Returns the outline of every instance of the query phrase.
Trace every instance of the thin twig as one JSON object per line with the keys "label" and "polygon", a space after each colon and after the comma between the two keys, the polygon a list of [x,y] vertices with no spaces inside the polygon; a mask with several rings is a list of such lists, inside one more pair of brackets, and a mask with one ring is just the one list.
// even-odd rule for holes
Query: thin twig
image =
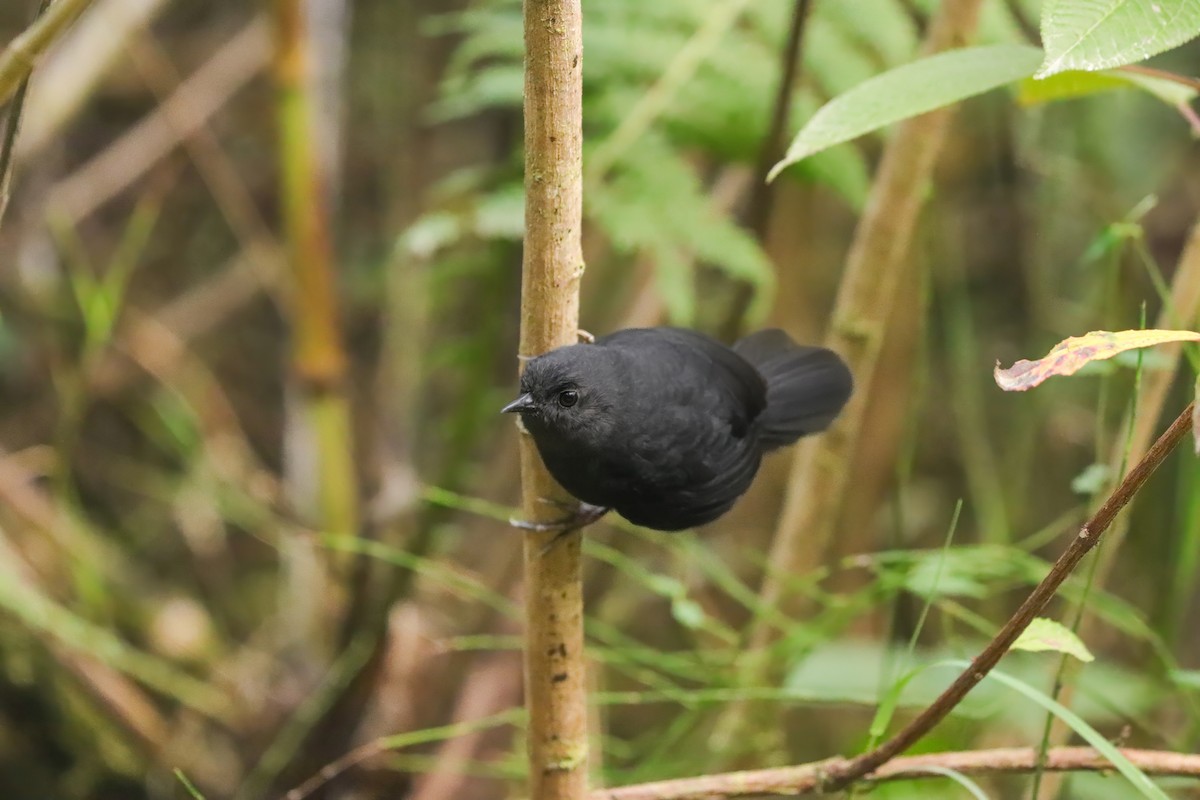
{"label": "thin twig", "polygon": [[1029,624],[1045,607],[1082,558],[1095,547],[1116,516],[1132,499],[1165,458],[1192,429],[1193,404],[1189,404],[1115,489],[1105,502],[1085,524],[1045,577],[988,645],[938,698],[896,735],[873,750],[854,758],[843,768],[830,771],[825,785],[832,789],[841,788],[872,772],[914,744],[943,719],[995,666]]}
{"label": "thin twig", "polygon": [[769,126],[761,147],[755,169],[751,195],[746,215],[746,225],[761,244],[765,239],[775,195],[773,188],[776,184],[767,180],[769,172],[782,155],[784,132],[790,118],[795,89],[800,73],[806,24],[812,5],[812,0],[796,0],[788,36],[783,55],[780,81],[777,90]]}
{"label": "thin twig", "polygon": [[93,0],[60,0],[51,5],[45,14],[38,17],[34,23],[10,42],[0,55],[0,103],[6,102],[16,91],[19,85],[28,75],[37,59],[90,4]]}
{"label": "thin twig", "polygon": [[[843,761],[835,759],[798,766],[720,774],[696,778],[671,780],[591,792],[590,800],[714,800],[772,795],[800,796],[825,794],[830,791],[823,783],[823,777]],[[1034,748],[998,748],[985,750],[937,753],[897,758],[860,780],[867,784],[937,777],[945,770],[970,775],[1025,774],[1036,767],[1037,754]],[[1200,756],[1163,751],[1121,749],[1121,753],[1138,768],[1150,775],[1200,778]],[[1057,772],[1106,772],[1113,769],[1112,764],[1093,749],[1085,747],[1064,747],[1051,750],[1045,768]]]}
{"label": "thin twig", "polygon": [[1182,85],[1200,92],[1200,78],[1193,77],[1142,65],[1125,65],[1116,69],[1125,72],[1140,75]]}
{"label": "thin twig", "polygon": [[[1120,439],[1114,443],[1107,462],[1114,475],[1119,474],[1122,463],[1141,459],[1149,447],[1177,377],[1183,346],[1181,342],[1158,346],[1156,351],[1164,361],[1163,368],[1146,371],[1137,398],[1137,413],[1127,412],[1119,429],[1129,432],[1128,440]],[[1195,221],[1176,265],[1169,292],[1155,321],[1155,328],[1190,328],[1200,315],[1200,221]],[[1109,535],[1106,547],[1098,553],[1092,584],[1097,591],[1107,584],[1116,565],[1129,525],[1126,517],[1115,523]],[[1092,612],[1083,617],[1078,633],[1085,642],[1094,639],[1102,618]],[[1070,736],[1070,728],[1050,719],[1052,730],[1048,743],[1052,746],[1064,744]],[[1064,705],[1071,706],[1074,697],[1075,684],[1067,684],[1057,699]],[[1054,779],[1047,781],[1043,796],[1052,797],[1057,794]]]}
{"label": "thin twig", "polygon": [[[7,114],[3,140],[0,144],[0,224],[2,224],[9,201],[12,175],[13,171],[15,146],[19,131],[31,74],[31,70],[21,80]],[[50,0],[42,0],[34,20],[41,18],[50,4]]]}
{"label": "thin twig", "polygon": [[[744,221],[746,227],[761,245],[765,243],[775,199],[776,183],[767,179],[770,170],[783,154],[784,133],[791,116],[792,103],[802,64],[804,35],[813,0],[795,0],[793,15],[783,53],[779,81],[768,127],[761,145],[751,185],[751,193],[746,209]],[[738,289],[724,326],[725,338],[734,338],[753,296],[754,288],[743,284]]]}
{"label": "thin twig", "polygon": [[1019,0],[1005,0],[1006,7],[1023,36],[1031,43],[1037,46],[1041,46],[1041,35],[1037,24],[1029,18]]}

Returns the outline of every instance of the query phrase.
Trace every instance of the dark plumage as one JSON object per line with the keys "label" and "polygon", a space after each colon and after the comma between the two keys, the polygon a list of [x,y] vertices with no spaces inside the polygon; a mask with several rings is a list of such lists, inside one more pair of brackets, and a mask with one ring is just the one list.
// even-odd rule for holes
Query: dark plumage
{"label": "dark plumage", "polygon": [[781,330],[766,330],[747,336],[731,348],[697,332],[674,328],[625,329],[588,343],[559,348],[529,361],[521,379],[522,396],[503,410],[520,413],[549,471],[564,488],[584,503],[614,509],[631,522],[660,530],[678,530],[710,522],[725,513],[750,486],[764,452],[793,443],[799,437],[826,429],[852,393],[852,377],[843,361],[829,349],[798,346]]}

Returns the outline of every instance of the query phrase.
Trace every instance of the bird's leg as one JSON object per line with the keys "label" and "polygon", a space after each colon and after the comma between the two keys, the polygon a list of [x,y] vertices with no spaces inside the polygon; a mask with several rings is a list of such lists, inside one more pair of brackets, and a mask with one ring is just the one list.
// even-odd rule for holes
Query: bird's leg
{"label": "bird's leg", "polygon": [[556,531],[562,534],[585,527],[595,522],[609,512],[609,508],[581,502],[576,505],[545,498],[538,498],[541,502],[556,506],[565,510],[569,509],[571,513],[563,519],[547,522],[535,522],[513,518],[509,520],[512,526],[525,530],[543,532],[552,532]]}

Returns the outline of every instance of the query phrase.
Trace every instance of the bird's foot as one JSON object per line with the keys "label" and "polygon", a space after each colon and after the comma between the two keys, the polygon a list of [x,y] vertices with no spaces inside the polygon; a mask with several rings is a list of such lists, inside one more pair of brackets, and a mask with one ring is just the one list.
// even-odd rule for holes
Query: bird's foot
{"label": "bird's foot", "polygon": [[576,505],[545,498],[538,498],[544,503],[566,510],[570,511],[569,515],[563,519],[546,522],[536,522],[514,518],[510,518],[510,524],[523,530],[541,532],[557,532],[561,535],[587,526],[597,521],[609,512],[609,508],[581,502]]}
{"label": "bird's foot", "polygon": [[579,343],[589,344],[593,344],[596,338],[593,334],[583,329],[577,329],[577,336]]}

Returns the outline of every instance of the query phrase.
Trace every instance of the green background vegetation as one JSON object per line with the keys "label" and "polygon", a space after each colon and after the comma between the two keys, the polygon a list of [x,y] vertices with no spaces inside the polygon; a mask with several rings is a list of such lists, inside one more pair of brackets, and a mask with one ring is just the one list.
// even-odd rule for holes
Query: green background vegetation
{"label": "green background vegetation", "polygon": [[[324,790],[328,797],[486,798],[520,796],[524,766],[520,691],[520,535],[505,524],[519,495],[514,430],[496,411],[515,391],[521,229],[521,16],[516,0],[324,2],[334,15],[301,44],[323,80],[310,108],[289,105],[271,80],[270,9],[231,0],[173,0],[125,33],[107,63],[68,36],[33,80],[0,254],[0,798],[183,798],[177,767],[209,798],[276,796],[356,746],[400,731],[393,748]],[[951,668],[922,670],[895,696],[897,682],[921,665],[972,657],[1014,609],[1114,480],[1109,454],[1120,454],[1142,382],[1172,362],[1157,350],[1129,353],[1023,395],[1001,393],[991,366],[1039,356],[1068,335],[1149,326],[1158,316],[1200,205],[1200,165],[1188,121],[1158,95],[1114,82],[1103,91],[1038,103],[1029,83],[966,99],[953,119],[897,295],[827,566],[784,581],[808,610],[795,617],[756,600],[788,475],[789,455],[773,456],[735,512],[705,530],[671,535],[635,530],[611,517],[586,534],[585,579],[597,784],[611,785],[857,753],[884,733],[871,727],[880,703],[897,703],[893,729],[954,677]],[[585,1],[585,273],[581,325],[592,332],[671,322],[728,337],[770,323],[805,341],[821,341],[887,130],[837,145],[783,171],[761,237],[749,225],[747,206],[772,109],[792,4],[783,0]],[[1065,681],[1073,709],[1105,736],[1131,746],[1195,753],[1200,742],[1200,466],[1182,447],[1140,494],[1111,573],[1093,582],[1086,563],[1047,613],[1070,626],[1082,614],[1093,663],[1066,662],[1054,653],[1013,653],[1001,670],[1046,694]],[[935,3],[927,0],[817,0],[807,25],[788,138],[828,99],[917,56]],[[924,751],[1038,745],[1047,713],[1009,686],[988,680],[918,747]],[[1035,44],[1040,2],[985,0],[975,44]],[[334,275],[341,337],[303,331],[322,295],[284,256]],[[777,629],[766,684],[745,685],[744,632],[756,619]],[[1125,798],[1134,790],[1117,776],[1073,776],[1060,797]],[[723,740],[724,714],[744,701],[765,708],[771,730]],[[964,787],[942,780],[882,785],[877,797],[965,798]],[[1157,431],[1194,393],[1196,353],[1189,350]],[[1150,62],[1186,76],[1200,73],[1200,49],[1192,42]],[[0,45],[28,26],[37,3],[0,5]],[[1030,777],[980,781],[991,797],[1028,797]],[[185,115],[224,91],[212,113],[190,127]],[[1170,796],[1193,797],[1186,782],[1161,781]],[[93,11],[136,4],[95,0]]]}

